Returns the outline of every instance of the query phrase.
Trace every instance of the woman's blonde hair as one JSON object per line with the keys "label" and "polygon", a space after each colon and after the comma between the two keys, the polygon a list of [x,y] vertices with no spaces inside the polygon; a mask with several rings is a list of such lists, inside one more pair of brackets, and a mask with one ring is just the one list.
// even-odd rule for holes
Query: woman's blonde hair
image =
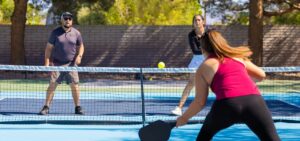
{"label": "woman's blonde hair", "polygon": [[252,52],[248,46],[231,47],[227,42],[225,38],[220,33],[215,30],[207,30],[201,38],[201,48],[207,53],[215,55],[219,60],[223,61],[224,59],[224,57],[237,58],[241,58],[245,60],[249,60],[249,58],[252,53]]}

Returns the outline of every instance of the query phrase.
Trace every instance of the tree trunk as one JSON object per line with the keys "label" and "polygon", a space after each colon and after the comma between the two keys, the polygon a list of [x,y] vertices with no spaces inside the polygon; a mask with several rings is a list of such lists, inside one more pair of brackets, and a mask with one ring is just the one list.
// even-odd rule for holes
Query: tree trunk
{"label": "tree trunk", "polygon": [[249,25],[248,34],[249,40],[248,42],[253,52],[252,59],[255,64],[259,66],[262,66],[263,64],[263,57],[262,59],[263,51],[263,0],[250,0],[249,7],[250,8],[249,11],[250,15],[249,20],[250,18]]}
{"label": "tree trunk", "polygon": [[11,27],[11,48],[10,63],[16,65],[25,65],[26,63],[24,43],[25,29],[26,20],[27,2],[29,0],[14,0],[14,6],[15,6],[11,19],[12,24]]}

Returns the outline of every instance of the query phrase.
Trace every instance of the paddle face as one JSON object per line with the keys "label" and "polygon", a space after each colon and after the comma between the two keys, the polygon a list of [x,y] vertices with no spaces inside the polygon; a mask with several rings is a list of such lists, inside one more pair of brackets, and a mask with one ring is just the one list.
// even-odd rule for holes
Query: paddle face
{"label": "paddle face", "polygon": [[141,128],[139,131],[139,136],[141,141],[167,141],[169,139],[172,128],[174,128],[176,124],[176,122],[174,123],[168,123],[160,120],[156,120],[158,121],[153,122],[146,126]]}

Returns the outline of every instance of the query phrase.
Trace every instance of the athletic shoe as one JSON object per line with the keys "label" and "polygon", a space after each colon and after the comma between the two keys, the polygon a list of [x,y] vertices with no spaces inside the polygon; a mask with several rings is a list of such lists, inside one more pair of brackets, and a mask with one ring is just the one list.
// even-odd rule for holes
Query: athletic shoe
{"label": "athletic shoe", "polygon": [[45,105],[39,113],[39,115],[47,115],[49,112],[49,107]]}
{"label": "athletic shoe", "polygon": [[171,111],[172,113],[178,116],[181,116],[182,114],[182,109],[180,107],[176,106],[174,110]]}
{"label": "athletic shoe", "polygon": [[75,109],[75,114],[83,115],[84,113],[81,107],[82,106],[76,106]]}

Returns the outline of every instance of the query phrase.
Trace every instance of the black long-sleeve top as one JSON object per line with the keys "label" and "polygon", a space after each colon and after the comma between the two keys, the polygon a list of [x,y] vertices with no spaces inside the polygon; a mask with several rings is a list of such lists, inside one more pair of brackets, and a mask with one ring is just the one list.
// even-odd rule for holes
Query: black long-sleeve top
{"label": "black long-sleeve top", "polygon": [[200,39],[196,34],[195,30],[193,30],[188,34],[189,44],[191,49],[194,55],[201,55],[202,53],[200,43]]}

